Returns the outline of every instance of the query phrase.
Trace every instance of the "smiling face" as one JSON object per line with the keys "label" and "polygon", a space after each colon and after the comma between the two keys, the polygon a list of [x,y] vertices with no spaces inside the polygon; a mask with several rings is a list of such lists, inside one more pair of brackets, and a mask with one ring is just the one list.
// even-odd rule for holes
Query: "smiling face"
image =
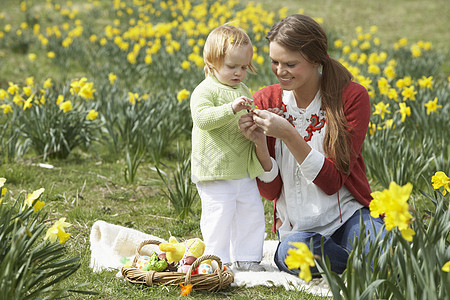
{"label": "smiling face", "polygon": [[309,95],[313,93],[315,95],[319,87],[320,77],[319,68],[319,64],[310,62],[299,52],[290,50],[283,46],[277,42],[273,41],[269,45],[272,71],[277,77],[280,83],[281,89],[294,91],[294,94],[298,95],[305,94]]}
{"label": "smiling face", "polygon": [[245,79],[247,71],[252,59],[253,51],[252,46],[248,44],[232,48],[227,54],[224,59],[222,66],[214,69],[214,74],[219,81],[223,84],[234,87]]}

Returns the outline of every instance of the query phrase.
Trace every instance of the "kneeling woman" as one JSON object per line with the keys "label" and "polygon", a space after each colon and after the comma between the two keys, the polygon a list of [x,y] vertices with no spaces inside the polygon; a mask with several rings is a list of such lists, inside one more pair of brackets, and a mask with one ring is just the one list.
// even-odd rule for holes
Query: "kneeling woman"
{"label": "kneeling woman", "polygon": [[[313,253],[321,255],[321,239],[324,238],[324,253],[330,260],[332,270],[340,274],[345,270],[352,240],[360,235],[360,219],[361,215],[372,240],[382,227],[383,220],[371,218],[368,207],[372,198],[362,154],[362,149],[370,117],[370,102],[368,94],[364,87],[352,81],[352,76],[346,68],[327,54],[327,37],[325,31],[312,18],[302,15],[292,15],[275,24],[267,35],[270,51],[271,67],[279,82],[258,91],[254,96],[255,104],[260,108],[240,118],[240,128],[244,135],[255,143],[258,156],[266,172],[258,178],[258,185],[262,196],[275,202],[274,228],[278,233],[280,242],[275,255],[275,262],[280,270],[298,275],[299,270],[289,270],[285,263],[288,248],[294,247],[289,242],[303,242],[309,246],[312,238],[314,245]],[[273,112],[278,108],[284,112],[284,117]],[[376,225],[374,233],[372,222]]]}

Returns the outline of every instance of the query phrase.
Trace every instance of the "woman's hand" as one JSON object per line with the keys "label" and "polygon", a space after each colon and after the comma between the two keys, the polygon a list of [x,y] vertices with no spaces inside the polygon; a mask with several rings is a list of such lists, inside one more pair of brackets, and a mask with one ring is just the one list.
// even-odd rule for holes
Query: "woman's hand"
{"label": "woman's hand", "polygon": [[277,230],[282,226],[282,222],[280,218],[276,218],[275,223],[275,230]]}
{"label": "woman's hand", "polygon": [[284,115],[283,109],[282,111],[280,108],[268,108],[267,111],[271,112],[283,117]]}
{"label": "woman's hand", "polygon": [[270,171],[273,167],[266,141],[266,136],[263,132],[261,128],[256,125],[253,119],[253,112],[249,112],[249,113],[242,115],[239,120],[239,127],[241,131],[244,136],[255,144],[256,150],[256,154],[261,165],[266,172]]}
{"label": "woman's hand", "polygon": [[292,130],[296,131],[293,126],[283,117],[279,115],[269,111],[259,110],[254,110],[253,115],[253,120],[258,127],[262,130],[265,135],[274,137],[282,139],[282,140],[292,134]]}

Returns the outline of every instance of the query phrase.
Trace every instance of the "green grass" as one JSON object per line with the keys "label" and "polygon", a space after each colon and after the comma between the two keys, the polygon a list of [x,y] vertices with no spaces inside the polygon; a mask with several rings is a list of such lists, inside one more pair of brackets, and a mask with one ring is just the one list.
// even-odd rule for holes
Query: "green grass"
{"label": "green grass", "polygon": [[[86,290],[98,292],[98,295],[90,296],[72,293],[70,299],[138,299],[153,298],[170,299],[179,296],[179,287],[160,288],[162,287],[144,288],[130,284],[116,277],[117,271],[107,271],[94,274],[89,267],[90,253],[89,235],[92,224],[97,220],[103,220],[107,222],[131,228],[167,239],[172,235],[185,238],[202,236],[199,227],[200,205],[198,200],[193,207],[194,215],[183,221],[177,220],[167,199],[163,197],[161,184],[155,171],[151,170],[152,164],[146,164],[140,168],[138,181],[134,184],[126,184],[123,177],[124,162],[103,162],[95,157],[77,157],[77,154],[72,154],[68,160],[51,162],[53,169],[41,168],[32,160],[11,164],[3,164],[0,168],[0,174],[7,179],[8,190],[15,196],[22,191],[30,192],[44,186],[46,190],[42,199],[46,202],[44,211],[49,212],[49,219],[65,217],[75,226],[70,229],[72,236],[67,243],[67,256],[81,256],[81,268],[65,282],[66,285],[87,282]],[[260,287],[247,289],[242,287],[228,289],[213,294],[204,292],[194,292],[195,297],[207,299],[246,299],[250,298],[265,299],[320,299],[322,298],[298,292],[287,291],[282,287]],[[265,203],[268,240],[277,238],[270,232],[271,222],[271,203]]]}

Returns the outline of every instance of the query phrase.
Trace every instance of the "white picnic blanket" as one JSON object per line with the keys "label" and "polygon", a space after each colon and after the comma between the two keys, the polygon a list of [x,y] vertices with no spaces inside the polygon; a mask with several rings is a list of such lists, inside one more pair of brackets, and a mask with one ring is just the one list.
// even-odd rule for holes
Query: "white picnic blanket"
{"label": "white picnic blanket", "polygon": [[[97,221],[92,225],[90,236],[91,252],[90,267],[95,272],[100,272],[103,270],[109,270],[120,269],[123,263],[121,262],[124,257],[132,260],[140,243],[145,240],[156,240],[166,242],[161,238],[138,231],[134,229],[108,223],[104,221]],[[315,295],[331,297],[331,293],[327,284],[323,279],[314,279],[307,283],[296,276],[278,270],[273,260],[274,255],[278,242],[274,240],[268,240],[264,241],[263,258],[261,265],[265,267],[266,272],[251,272],[235,271],[232,286],[242,286],[253,287],[258,285],[269,286],[284,286],[286,290],[301,290]],[[155,245],[148,245],[143,248],[141,253],[151,253],[155,251],[159,253],[159,248]],[[122,276],[119,271],[118,276]]]}

